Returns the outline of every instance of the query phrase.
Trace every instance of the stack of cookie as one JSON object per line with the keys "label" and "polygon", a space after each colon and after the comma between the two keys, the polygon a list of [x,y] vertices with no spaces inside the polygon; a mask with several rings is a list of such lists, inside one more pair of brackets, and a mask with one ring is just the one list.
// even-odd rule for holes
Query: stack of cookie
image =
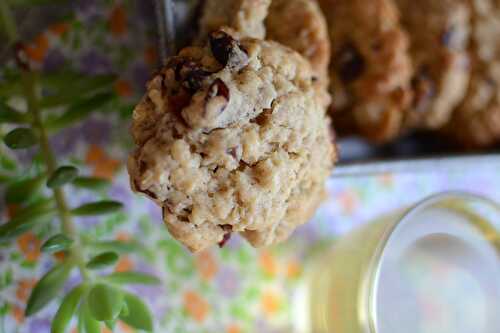
{"label": "stack of cookie", "polygon": [[[146,94],[134,111],[132,129],[136,149],[130,156],[128,166],[132,188],[148,197],[162,207],[164,221],[170,233],[194,253],[215,244],[223,246],[233,233],[239,233],[254,246],[270,245],[286,239],[297,226],[308,221],[325,195],[324,184],[331,172],[336,157],[331,126],[326,111],[329,102],[327,69],[330,54],[326,23],[317,5],[307,0],[277,1],[263,0],[206,0],[199,24],[198,34],[192,44],[167,61],[167,65],[149,82]],[[267,30],[274,40],[264,38]],[[287,28],[286,34],[282,29],[283,23]],[[285,44],[301,52],[297,53]]]}
{"label": "stack of cookie", "polygon": [[161,206],[165,223],[173,236],[195,252],[216,244],[223,245],[233,233],[239,233],[254,246],[270,245],[286,239],[296,227],[310,218],[323,197],[324,185],[336,159],[333,130],[327,112],[333,117],[333,126],[340,135],[360,135],[375,143],[390,142],[409,132],[422,130],[445,134],[466,147],[487,147],[500,142],[500,44],[495,37],[500,23],[500,0],[287,0],[204,0],[202,5],[196,35],[191,46],[182,50],[149,82],[147,94],[134,111],[132,133],[137,147],[130,157],[128,166],[133,190],[144,194]]}
{"label": "stack of cookie", "polygon": [[500,43],[497,38],[500,25],[500,0],[318,0],[327,20],[332,50],[330,69],[332,103],[330,108],[336,128],[340,134],[357,134],[377,143],[389,142],[408,132],[422,130],[444,134],[466,148],[484,148],[500,143]]}

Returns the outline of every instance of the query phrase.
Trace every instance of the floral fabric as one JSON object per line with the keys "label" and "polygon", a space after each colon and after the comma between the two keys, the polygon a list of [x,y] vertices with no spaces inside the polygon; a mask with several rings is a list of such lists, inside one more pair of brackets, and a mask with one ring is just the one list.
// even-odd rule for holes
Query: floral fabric
{"label": "floral fabric", "polygon": [[[26,48],[29,59],[39,70],[51,72],[66,63],[75,70],[91,74],[113,73],[119,75],[113,87],[120,99],[112,105],[113,112],[95,114],[85,121],[52,137],[51,142],[60,159],[77,165],[88,174],[112,180],[113,186],[97,195],[93,192],[69,187],[66,191],[70,206],[100,199],[117,199],[125,204],[125,211],[102,218],[80,218],[76,220],[80,232],[86,239],[131,240],[137,245],[137,251],[123,255],[113,270],[118,271],[138,270],[156,275],[163,282],[158,287],[135,287],[134,291],[149,304],[155,315],[157,332],[224,332],[228,333],[259,332],[291,332],[293,293],[303,271],[307,256],[316,244],[327,244],[356,227],[380,215],[412,204],[432,194],[444,191],[464,190],[500,199],[500,165],[481,166],[455,173],[387,174],[371,177],[329,179],[328,183],[329,197],[311,222],[297,230],[289,242],[273,248],[258,250],[252,248],[235,235],[223,249],[215,248],[195,256],[191,255],[168,234],[161,222],[161,211],[149,201],[131,193],[124,165],[130,142],[127,129],[131,108],[143,93],[145,82],[158,63],[154,17],[151,1],[111,1],[84,0],[75,2],[73,18],[53,24],[39,34]],[[35,283],[61,257],[39,253],[40,243],[59,226],[55,222],[52,227],[37,234],[27,232],[10,245],[0,245],[0,333],[45,333],[50,331],[50,321],[57,309],[56,301],[38,314],[28,319],[23,316],[26,301]],[[30,168],[26,163],[32,156],[32,152],[8,156],[0,161],[0,166],[20,175]],[[15,215],[16,207],[5,205],[2,198],[0,206],[1,222]],[[76,273],[64,288],[68,291],[79,279]],[[127,333],[134,330],[120,322],[117,331]],[[103,327],[102,333],[110,332]]]}

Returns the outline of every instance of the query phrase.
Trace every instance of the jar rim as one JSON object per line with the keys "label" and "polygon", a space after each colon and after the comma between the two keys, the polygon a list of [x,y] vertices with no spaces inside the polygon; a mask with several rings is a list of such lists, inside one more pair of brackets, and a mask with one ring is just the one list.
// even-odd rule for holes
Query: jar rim
{"label": "jar rim", "polygon": [[[488,207],[494,211],[496,215],[500,216],[500,205],[494,201],[484,196],[465,192],[451,191],[433,195],[420,201],[404,212],[400,218],[386,229],[372,256],[371,260],[368,267],[365,282],[362,286],[363,290],[361,294],[366,301],[362,303],[364,313],[363,317],[366,318],[364,331],[367,333],[379,333],[377,330],[377,298],[381,269],[385,261],[389,244],[396,237],[399,230],[404,226],[412,222],[413,217],[427,210],[438,207],[448,209],[463,216],[478,229],[486,241],[491,244],[500,233],[500,226],[494,224],[494,222],[474,212],[474,208],[464,206],[469,206],[473,203],[479,203],[484,207]],[[495,237],[491,237],[487,232],[494,232]],[[481,223],[482,228],[478,228],[478,225],[472,221]],[[500,254],[500,249],[497,245],[493,244],[496,249]]]}

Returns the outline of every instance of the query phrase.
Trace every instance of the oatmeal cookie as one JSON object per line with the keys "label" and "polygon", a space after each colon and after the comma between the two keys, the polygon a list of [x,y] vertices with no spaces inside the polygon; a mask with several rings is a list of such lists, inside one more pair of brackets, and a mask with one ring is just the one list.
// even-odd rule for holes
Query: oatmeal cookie
{"label": "oatmeal cookie", "polygon": [[329,131],[329,122],[322,106],[318,103],[317,92],[313,85],[313,72],[308,62],[297,53],[274,42],[247,38],[238,39],[223,30],[210,34],[208,47],[188,47],[169,60],[168,65],[149,82],[147,94],[134,110],[132,132],[137,148],[130,156],[128,166],[133,190],[143,193],[163,207],[164,222],[172,235],[194,252],[225,241],[233,233],[240,233],[255,246],[269,245],[285,239],[297,225],[304,223],[310,218],[324,194],[324,183],[331,171],[336,155]]}
{"label": "oatmeal cookie", "polygon": [[414,67],[414,75],[411,83],[414,93],[413,103],[406,114],[405,127],[412,128],[435,129],[444,125],[449,119],[453,110],[464,98],[468,82],[470,69],[469,65],[468,46],[470,26],[469,21],[469,9],[463,1],[457,0],[395,0],[401,13],[401,20],[410,37],[410,52]]}
{"label": "oatmeal cookie", "polygon": [[375,142],[386,142],[396,137],[400,131],[404,114],[411,101],[410,83],[412,74],[412,67],[408,48],[409,44],[407,36],[400,24],[398,11],[392,0],[320,0],[319,2],[327,20],[332,49],[332,58],[330,69],[332,104],[334,122],[340,132],[354,131]]}
{"label": "oatmeal cookie", "polygon": [[316,1],[312,0],[273,0],[269,9],[269,13],[265,22],[266,34],[266,38],[280,43],[293,49],[309,60],[318,80],[318,87],[324,95],[324,103],[326,107],[331,102],[327,90],[329,80],[328,75],[328,68],[331,54],[330,49],[330,43],[326,21]]}
{"label": "oatmeal cookie", "polygon": [[229,27],[243,36],[261,39],[264,39],[265,33],[264,21],[268,13],[268,9],[272,0],[204,0],[201,10],[201,16],[199,23],[198,43],[204,43],[210,33],[223,27]]}
{"label": "oatmeal cookie", "polygon": [[471,73],[470,84],[464,101],[454,113],[452,119],[445,129],[446,133],[463,146],[469,148],[484,148],[500,143],[500,42],[498,33],[500,28],[500,0],[470,0],[469,2],[472,18],[470,55],[471,59]]}

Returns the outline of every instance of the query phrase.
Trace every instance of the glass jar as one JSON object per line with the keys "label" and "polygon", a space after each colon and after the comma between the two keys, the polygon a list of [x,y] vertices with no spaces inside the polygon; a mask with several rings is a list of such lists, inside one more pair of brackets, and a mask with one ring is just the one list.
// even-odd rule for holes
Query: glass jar
{"label": "glass jar", "polygon": [[327,251],[315,256],[311,261],[294,301],[295,312],[295,331],[301,333],[394,333],[398,332],[453,333],[471,332],[480,333],[498,332],[500,319],[496,312],[500,303],[500,263],[498,255],[498,235],[500,219],[500,207],[487,199],[464,193],[447,193],[432,197],[412,207],[381,218],[342,238]]}

